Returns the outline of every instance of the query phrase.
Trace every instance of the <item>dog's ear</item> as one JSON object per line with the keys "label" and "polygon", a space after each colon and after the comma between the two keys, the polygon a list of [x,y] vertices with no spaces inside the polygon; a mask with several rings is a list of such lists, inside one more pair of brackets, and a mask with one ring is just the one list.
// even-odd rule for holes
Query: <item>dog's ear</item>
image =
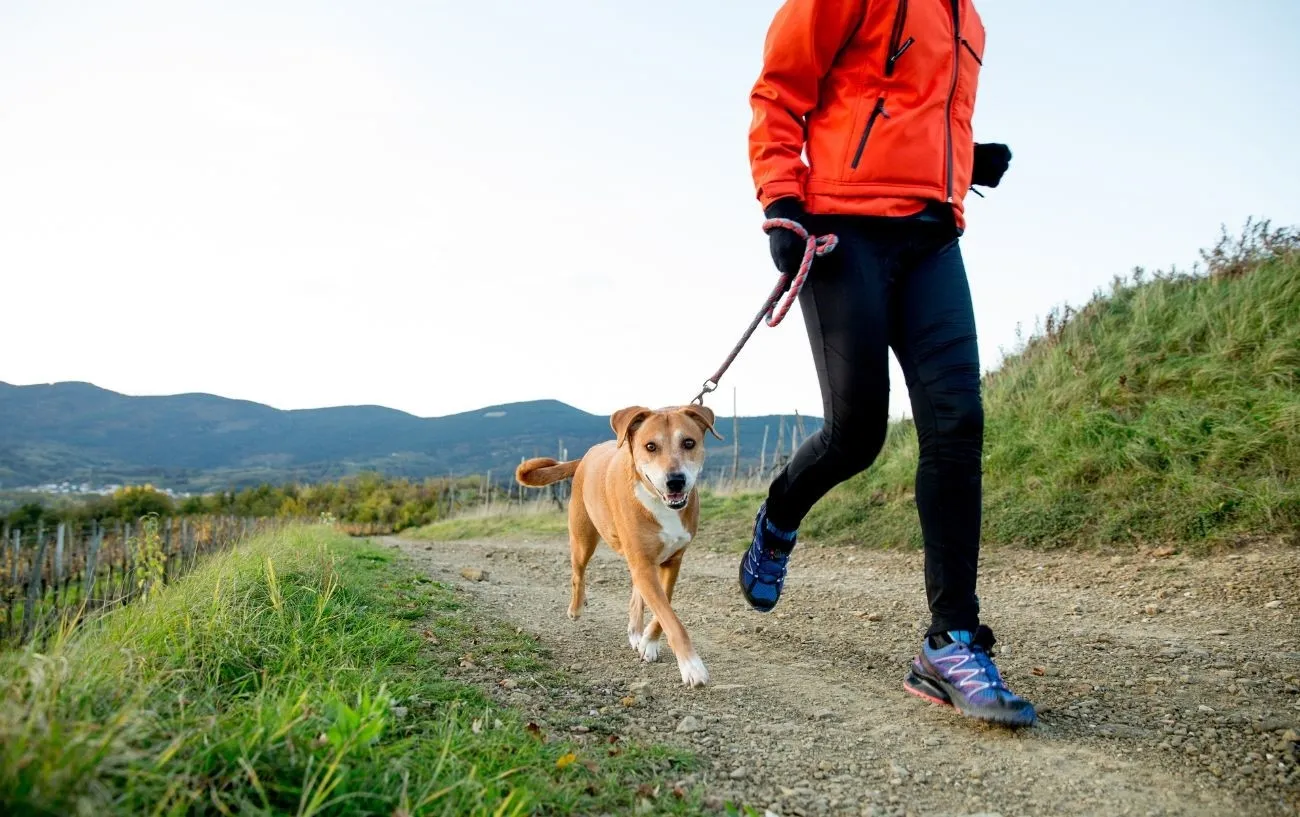
{"label": "dog's ear", "polygon": [[693,404],[679,409],[682,413],[693,419],[716,438],[721,441],[723,438],[716,430],[714,426],[715,420],[715,414],[712,409],[702,405]]}
{"label": "dog's ear", "polygon": [[617,447],[621,448],[641,424],[653,413],[651,409],[641,406],[631,406],[615,412],[611,417],[611,427],[617,438]]}

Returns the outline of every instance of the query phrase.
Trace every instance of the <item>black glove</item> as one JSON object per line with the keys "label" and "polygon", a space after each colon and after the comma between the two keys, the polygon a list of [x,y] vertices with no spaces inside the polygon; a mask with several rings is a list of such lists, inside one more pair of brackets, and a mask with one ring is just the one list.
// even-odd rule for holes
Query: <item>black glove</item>
{"label": "black glove", "polygon": [[971,184],[995,188],[1008,168],[1012,155],[1010,150],[1005,144],[995,143],[977,143],[974,147],[974,155]]}
{"label": "black glove", "polygon": [[[771,256],[778,270],[792,277],[798,272],[806,247],[806,241],[791,230],[779,228],[769,231],[769,240]],[[767,219],[779,218],[792,220],[807,228],[805,211],[800,201],[793,197],[786,197],[773,202],[763,211]]]}

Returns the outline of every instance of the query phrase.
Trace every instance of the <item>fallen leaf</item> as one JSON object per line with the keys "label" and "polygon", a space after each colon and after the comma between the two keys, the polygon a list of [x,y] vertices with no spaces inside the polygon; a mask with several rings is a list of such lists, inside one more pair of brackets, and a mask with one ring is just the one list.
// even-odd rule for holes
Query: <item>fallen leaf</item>
{"label": "fallen leaf", "polygon": [[574,753],[567,753],[556,760],[556,767],[559,769],[563,769],[574,763],[577,759],[577,755]]}

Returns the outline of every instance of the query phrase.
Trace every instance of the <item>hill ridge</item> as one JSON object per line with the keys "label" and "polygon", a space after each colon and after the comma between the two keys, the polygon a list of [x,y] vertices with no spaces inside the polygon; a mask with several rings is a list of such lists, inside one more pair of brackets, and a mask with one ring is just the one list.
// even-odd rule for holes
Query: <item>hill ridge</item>
{"label": "hill ridge", "polygon": [[[282,410],[256,401],[199,392],[164,395],[129,395],[82,381],[18,385],[0,381],[0,489],[51,483],[115,483],[148,481],[178,489],[240,487],[260,482],[319,481],[368,470],[410,478],[493,473],[504,479],[522,457],[554,453],[562,442],[572,456],[611,436],[607,415],[590,413],[555,398],[510,401],[428,418],[373,403]],[[770,426],[772,447],[781,415],[741,418],[741,466],[746,469],[759,461],[764,425]],[[819,429],[820,419],[802,418],[807,433]],[[783,419],[793,427],[793,414]]]}

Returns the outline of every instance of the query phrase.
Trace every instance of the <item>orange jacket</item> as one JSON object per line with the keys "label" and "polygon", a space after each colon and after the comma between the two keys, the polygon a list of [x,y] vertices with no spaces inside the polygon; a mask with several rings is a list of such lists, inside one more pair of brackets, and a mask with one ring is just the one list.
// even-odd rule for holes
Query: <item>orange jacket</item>
{"label": "orange jacket", "polygon": [[867,215],[908,215],[919,211],[927,201],[950,202],[959,226],[964,226],[963,199],[971,178],[974,142],[971,123],[986,32],[971,0],[786,0],[774,17],[765,41],[762,70],[750,96],[753,117],[749,133],[749,156],[758,199],[764,208],[778,198],[797,196],[809,212]]}

